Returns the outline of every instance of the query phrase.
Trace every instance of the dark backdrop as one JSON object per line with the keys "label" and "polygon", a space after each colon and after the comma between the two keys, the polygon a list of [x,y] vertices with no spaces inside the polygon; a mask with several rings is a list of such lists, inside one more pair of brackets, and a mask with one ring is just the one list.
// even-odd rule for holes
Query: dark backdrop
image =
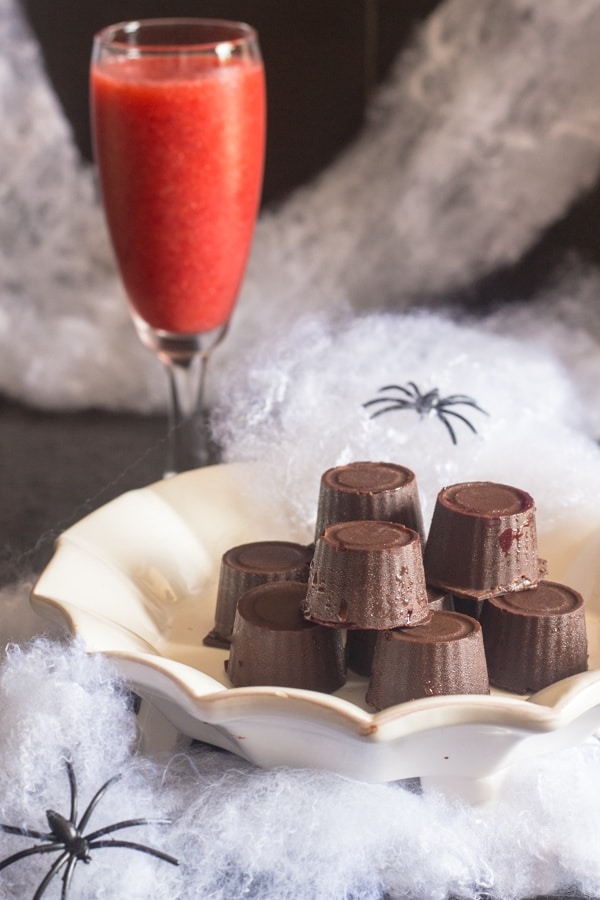
{"label": "dark backdrop", "polygon": [[[374,87],[384,79],[396,54],[407,43],[415,27],[439,4],[440,0],[82,0],[19,0],[41,45],[50,78],[72,126],[75,138],[84,158],[91,158],[87,76],[93,33],[102,27],[126,19],[168,16],[194,16],[234,18],[249,22],[258,29],[266,66],[269,100],[268,137],[263,204],[273,204],[325,167],[360,129],[366,105]],[[595,264],[600,261],[600,186],[596,185],[538,240],[525,257],[507,269],[496,272],[459,297],[446,299],[482,308],[499,298],[504,302],[534,294],[571,253]]]}
{"label": "dark backdrop", "polygon": [[269,125],[264,193],[266,204],[276,200],[324,167],[360,128],[367,99],[374,86],[384,77],[399,48],[404,44],[415,25],[437,5],[437,0],[82,0],[20,0],[42,48],[47,70],[72,126],[78,146],[86,159],[91,157],[89,122],[87,75],[93,34],[103,26],[128,19],[173,16],[221,17],[247,21],[258,29],[266,67],[269,103]]}

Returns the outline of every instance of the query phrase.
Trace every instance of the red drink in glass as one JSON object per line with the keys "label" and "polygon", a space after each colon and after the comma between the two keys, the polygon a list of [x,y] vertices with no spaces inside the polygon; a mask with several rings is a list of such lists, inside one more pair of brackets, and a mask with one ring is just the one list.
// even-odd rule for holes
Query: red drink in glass
{"label": "red drink in glass", "polygon": [[227,322],[235,304],[246,263],[260,197],[264,149],[265,90],[261,63],[234,60],[227,66],[201,56],[190,57],[182,68],[177,58],[111,59],[94,65],[91,77],[96,153],[110,233],[125,287],[135,313],[152,328],[177,333],[206,332]]}
{"label": "red drink in glass", "polygon": [[244,273],[260,198],[264,158],[266,109],[264,72],[256,31],[246,24],[219,20],[171,18],[133,21],[112,25],[95,35],[90,74],[94,147],[108,227],[135,325],[142,341],[157,354],[169,377],[169,422],[165,476],[210,462],[205,430],[203,388],[209,356],[225,334]]}

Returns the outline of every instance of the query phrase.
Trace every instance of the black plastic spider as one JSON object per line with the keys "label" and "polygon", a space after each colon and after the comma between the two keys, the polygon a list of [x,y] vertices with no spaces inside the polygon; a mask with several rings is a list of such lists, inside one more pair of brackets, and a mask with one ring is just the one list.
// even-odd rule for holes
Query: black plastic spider
{"label": "black plastic spider", "polygon": [[422,416],[434,413],[442,422],[448,431],[453,444],[457,444],[456,433],[447,417],[452,416],[462,421],[473,433],[477,433],[476,427],[464,416],[448,407],[459,405],[469,406],[484,414],[489,415],[471,397],[458,393],[441,398],[439,389],[435,388],[423,394],[415,383],[411,381],[406,386],[398,385],[388,385],[379,389],[380,392],[391,391],[401,392],[404,396],[398,397],[388,396],[375,398],[363,404],[365,408],[381,404],[387,404],[371,414],[371,419],[392,410],[413,409]]}
{"label": "black plastic spider", "polygon": [[81,818],[77,824],[77,786],[74,771],[70,761],[65,761],[70,785],[71,810],[69,820],[52,809],[45,811],[50,831],[46,833],[32,829],[0,824],[0,830],[10,834],[20,835],[48,842],[17,852],[0,862],[0,870],[4,869],[21,859],[37,854],[56,852],[60,853],[34,894],[33,900],[39,900],[54,877],[65,866],[62,882],[61,900],[67,898],[73,872],[78,861],[88,864],[91,860],[90,850],[106,847],[121,847],[146,853],[177,866],[178,860],[163,852],[139,843],[122,840],[100,840],[104,836],[122,829],[148,824],[165,825],[171,824],[170,820],[141,818],[123,821],[104,827],[84,836],[83,832],[94,810],[110,786],[120,779],[120,774],[111,778],[95,794]]}

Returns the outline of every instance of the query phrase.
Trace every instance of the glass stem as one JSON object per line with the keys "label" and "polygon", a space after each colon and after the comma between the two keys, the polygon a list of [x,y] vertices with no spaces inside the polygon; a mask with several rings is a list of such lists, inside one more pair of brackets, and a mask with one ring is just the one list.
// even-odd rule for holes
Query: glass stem
{"label": "glass stem", "polygon": [[207,465],[210,461],[208,426],[207,416],[204,406],[204,391],[209,353],[196,353],[186,358],[161,354],[161,360],[167,373],[169,394],[167,449],[164,477],[169,477],[183,471]]}
{"label": "glass stem", "polygon": [[167,375],[168,383],[168,419],[167,450],[164,477],[170,477],[181,472],[207,465],[215,460],[209,436],[207,412],[204,407],[204,390],[208,361],[215,347],[222,341],[228,330],[228,322],[209,331],[187,334],[174,333],[155,329],[133,314],[133,320],[142,343],[157,355]]}

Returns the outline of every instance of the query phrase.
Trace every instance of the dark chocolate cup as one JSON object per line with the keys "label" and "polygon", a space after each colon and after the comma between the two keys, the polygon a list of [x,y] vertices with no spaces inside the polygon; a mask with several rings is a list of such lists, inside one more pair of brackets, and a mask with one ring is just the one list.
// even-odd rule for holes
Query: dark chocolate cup
{"label": "dark chocolate cup", "polygon": [[240,598],[231,642],[230,655],[226,667],[229,679],[235,687],[265,685],[305,689],[330,693],[341,687],[345,681],[345,664],[342,632],[317,625],[306,620],[299,609],[305,597],[307,586],[302,582],[282,581],[263,584],[249,590]]}
{"label": "dark chocolate cup", "polygon": [[572,588],[550,581],[541,581],[536,588],[485,600],[480,619],[482,627],[490,680],[493,685],[517,693],[535,692],[559,680],[587,670],[588,653],[583,598]]}
{"label": "dark chocolate cup", "polygon": [[417,532],[424,544],[423,519],[415,474],[409,469],[398,464],[383,462],[358,462],[328,469],[321,477],[315,533],[315,541],[322,535],[326,527],[336,522],[369,519],[378,519],[398,522]]}
{"label": "dark chocolate cup", "polygon": [[345,650],[346,652],[346,663],[347,667],[357,674],[368,678],[371,674],[373,657],[376,642],[378,635],[382,632],[375,630],[356,629],[347,631]]}
{"label": "dark chocolate cup", "polygon": [[467,596],[478,600],[535,586],[546,573],[545,563],[538,556],[534,500],[526,492],[510,486],[488,482],[468,482],[443,488],[438,494],[424,554],[424,563],[428,584],[447,590],[457,596]]}
{"label": "dark chocolate cup", "polygon": [[310,570],[308,590],[303,610],[306,617],[322,624],[350,629],[381,629],[415,625],[429,619],[428,597],[424,577],[420,539],[416,532],[400,524],[386,521],[362,520],[335,523],[329,526],[317,542]]}
{"label": "dark chocolate cup", "polygon": [[455,611],[468,615],[479,620],[486,601],[483,599],[479,599],[472,597],[457,595],[453,596],[453,600]]}
{"label": "dark chocolate cup", "polygon": [[[376,630],[368,630],[356,629],[347,631],[346,650],[346,661],[348,668],[359,675],[369,677],[372,670],[373,655],[377,638],[380,632]],[[452,595],[428,586],[427,590],[429,610],[434,611],[454,611],[454,605]]]}
{"label": "dark chocolate cup", "polygon": [[454,599],[451,593],[427,584],[428,603],[429,607],[432,611],[461,611],[455,609]]}
{"label": "dark chocolate cup", "polygon": [[291,580],[307,582],[313,551],[313,547],[291,542],[273,540],[247,543],[231,548],[224,553],[221,562],[215,612],[214,628],[203,640],[204,645],[225,648],[229,646],[233,629],[237,603],[242,594],[253,587],[273,581]]}
{"label": "dark chocolate cup", "polygon": [[383,632],[378,636],[373,658],[373,665],[366,698],[368,704],[378,710],[411,700],[432,696],[458,694],[489,694],[489,683],[481,627],[477,621],[468,616],[449,611],[435,611],[429,624],[409,629],[399,629]]}

